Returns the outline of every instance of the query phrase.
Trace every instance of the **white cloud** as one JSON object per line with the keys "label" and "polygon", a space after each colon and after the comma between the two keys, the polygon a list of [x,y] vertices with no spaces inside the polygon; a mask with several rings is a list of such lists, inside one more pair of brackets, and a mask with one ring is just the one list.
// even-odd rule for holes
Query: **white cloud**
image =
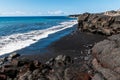
{"label": "white cloud", "polygon": [[15,15],[16,14],[24,15],[26,13],[22,11],[15,11]]}
{"label": "white cloud", "polygon": [[60,10],[56,10],[58,11],[48,11],[48,14],[53,15],[59,15],[64,14],[64,12]]}
{"label": "white cloud", "polygon": [[39,15],[40,15],[44,14],[41,12],[36,13]]}
{"label": "white cloud", "polygon": [[2,16],[14,16],[21,15],[25,15],[26,13],[22,11],[9,11],[11,12],[7,11],[1,11],[0,14]]}
{"label": "white cloud", "polygon": [[44,15],[42,16],[46,15],[44,16],[49,15],[63,15],[67,13],[64,13],[64,12],[60,10],[55,10],[57,11],[50,11],[46,12],[48,11],[41,12],[41,11],[36,12],[32,12],[18,11],[0,11],[0,16],[39,16]]}

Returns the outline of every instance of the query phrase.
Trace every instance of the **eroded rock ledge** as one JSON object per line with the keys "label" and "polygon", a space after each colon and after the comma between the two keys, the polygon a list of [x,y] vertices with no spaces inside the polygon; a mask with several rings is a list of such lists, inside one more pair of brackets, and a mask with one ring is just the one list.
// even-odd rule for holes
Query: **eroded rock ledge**
{"label": "eroded rock ledge", "polygon": [[96,14],[85,13],[80,15],[79,14],[78,21],[78,29],[81,31],[88,31],[94,33],[98,33],[102,34],[107,35],[117,34],[120,33],[120,15],[116,16],[112,16],[104,15],[104,13]]}
{"label": "eroded rock ledge", "polygon": [[[93,62],[93,65],[94,69],[99,73],[94,74],[96,75],[95,78],[96,78],[97,75],[97,78],[100,77],[100,78],[99,80],[120,80],[120,34],[116,34],[118,35],[114,35],[110,37],[109,37],[103,41],[100,42],[95,45],[92,49],[92,51],[94,58],[92,64]],[[94,79],[94,80],[98,80],[98,79]]]}

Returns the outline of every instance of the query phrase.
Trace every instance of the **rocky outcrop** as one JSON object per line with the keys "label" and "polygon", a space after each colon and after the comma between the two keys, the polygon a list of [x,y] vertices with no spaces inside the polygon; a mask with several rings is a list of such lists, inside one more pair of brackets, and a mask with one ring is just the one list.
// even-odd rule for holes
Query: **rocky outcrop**
{"label": "rocky outcrop", "polygon": [[114,35],[110,37],[109,37],[103,41],[102,41],[98,43],[92,48],[92,52],[94,57],[94,60],[92,62],[94,69],[101,75],[96,74],[97,78],[99,75],[99,77],[101,76],[104,78],[102,79],[98,79],[101,80],[120,80],[120,34],[116,35]]}
{"label": "rocky outcrop", "polygon": [[0,80],[89,80],[91,79],[90,74],[89,74],[85,72],[79,72],[76,68],[72,66],[74,62],[72,58],[71,60],[71,57],[63,55],[58,55],[57,57],[53,58],[52,58],[45,63],[44,64],[36,60],[22,59],[19,58],[20,55],[15,53],[13,54],[12,54],[6,59],[9,59],[3,62],[5,63],[1,65],[0,70]]}
{"label": "rocky outcrop", "polygon": [[120,16],[109,16],[102,14],[104,13],[97,14],[83,13],[85,14],[81,14],[78,18],[78,29],[81,31],[86,31],[94,33],[98,33],[102,34],[107,35],[117,34],[120,33]]}
{"label": "rocky outcrop", "polygon": [[94,14],[86,13],[79,15],[78,20],[78,29],[81,31],[86,32],[97,33],[109,36],[111,37],[109,37],[103,41],[101,41],[95,44],[93,48],[92,47],[92,51],[93,59],[91,64],[93,65],[92,68],[93,66],[94,73],[92,77],[92,80],[120,80],[120,15],[119,11],[109,11],[107,12],[98,14]]}
{"label": "rocky outcrop", "polygon": [[76,14],[72,15],[70,15],[67,17],[76,18],[81,14]]}
{"label": "rocky outcrop", "polygon": [[105,15],[110,16],[120,16],[120,10],[115,11],[113,10],[111,11],[107,11],[103,14]]}

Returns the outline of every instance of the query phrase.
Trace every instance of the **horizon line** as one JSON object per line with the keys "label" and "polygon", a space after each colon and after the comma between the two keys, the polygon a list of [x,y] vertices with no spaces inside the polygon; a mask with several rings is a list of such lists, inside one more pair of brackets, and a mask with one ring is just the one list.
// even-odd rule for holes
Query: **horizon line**
{"label": "horizon line", "polygon": [[43,17],[47,16],[45,17],[56,16],[70,16],[68,15],[43,15],[39,16],[35,15],[26,15],[24,16],[21,15],[17,16],[0,16],[1,17]]}

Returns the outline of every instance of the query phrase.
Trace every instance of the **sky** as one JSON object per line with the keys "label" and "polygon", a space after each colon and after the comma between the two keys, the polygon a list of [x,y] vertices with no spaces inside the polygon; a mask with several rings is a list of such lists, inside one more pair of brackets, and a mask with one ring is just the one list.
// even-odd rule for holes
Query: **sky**
{"label": "sky", "polygon": [[120,0],[0,0],[0,16],[51,16],[55,15],[53,16],[66,15],[75,14],[79,14],[83,13],[88,12],[94,13],[107,11],[110,10],[115,10],[120,9]]}

